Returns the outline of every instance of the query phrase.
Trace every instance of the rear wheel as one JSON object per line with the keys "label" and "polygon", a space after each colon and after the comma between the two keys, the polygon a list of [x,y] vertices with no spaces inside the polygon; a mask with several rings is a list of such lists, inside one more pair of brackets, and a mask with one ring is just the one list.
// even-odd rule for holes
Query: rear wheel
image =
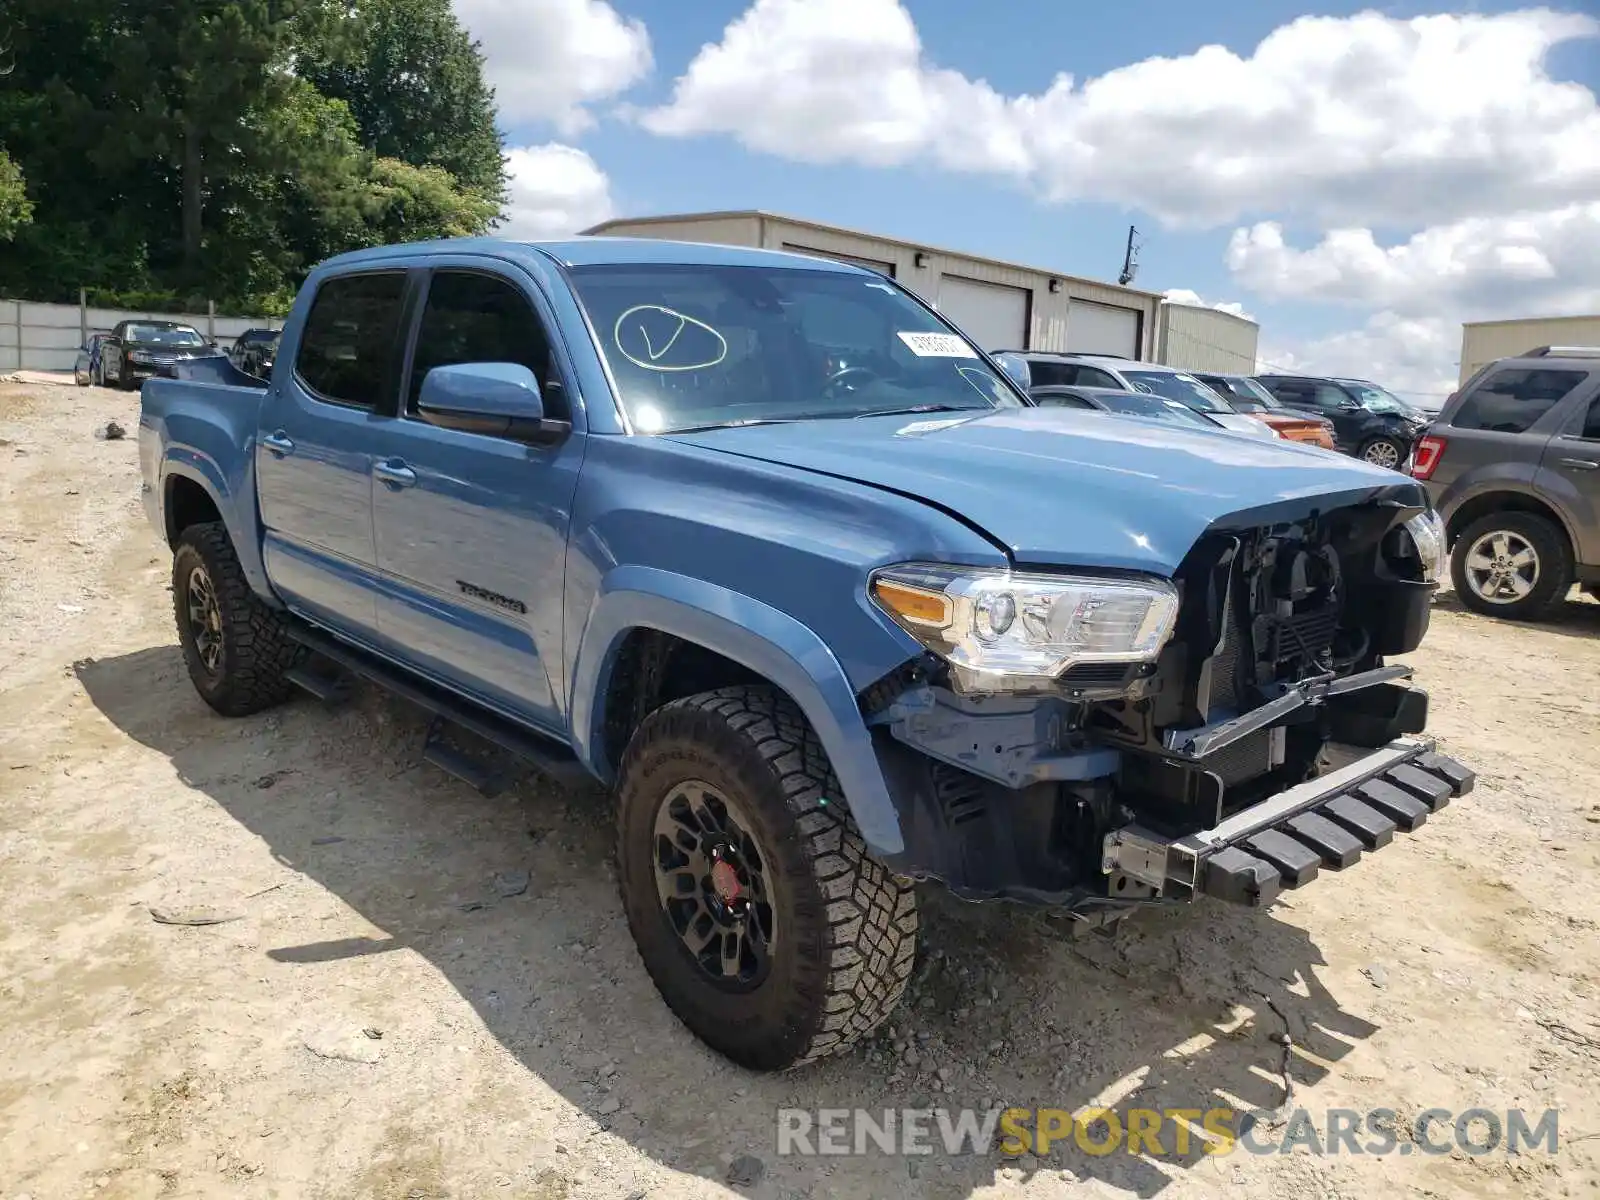
{"label": "rear wheel", "polygon": [[644,964],[668,1006],[703,1042],[741,1065],[762,1071],[793,1067],[841,1050],[880,1024],[895,1007],[910,975],[915,951],[917,916],[913,887],[870,856],[849,814],[820,743],[792,702],[768,687],[731,687],[665,705],[645,719],[629,744],[619,775],[618,854],[620,886],[628,921]]}
{"label": "rear wheel", "polygon": [[1474,522],[1458,535],[1452,551],[1451,564],[1453,586],[1465,605],[1478,613],[1515,619],[1538,619],[1564,600],[1572,582],[1574,572],[1572,550],[1563,530],[1546,518],[1529,512],[1492,513]]}
{"label": "rear wheel", "polygon": [[261,602],[248,584],[223,524],[213,522],[190,526],[180,534],[173,561],[172,589],[176,624],[190,678],[202,698],[219,713],[233,717],[249,715],[282,703],[295,688],[284,676],[305,655],[302,647],[288,637],[284,617]]}

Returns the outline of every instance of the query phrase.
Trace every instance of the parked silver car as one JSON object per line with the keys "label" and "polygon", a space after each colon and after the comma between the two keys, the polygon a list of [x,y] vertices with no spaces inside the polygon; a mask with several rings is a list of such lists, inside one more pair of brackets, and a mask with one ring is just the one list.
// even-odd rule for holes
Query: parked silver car
{"label": "parked silver car", "polygon": [[1281,436],[1268,425],[1236,411],[1225,398],[1190,374],[1169,366],[1101,355],[1052,353],[1039,351],[1009,351],[1027,362],[1031,387],[1074,386],[1104,388],[1148,394],[1179,402],[1230,430],[1257,437],[1275,439]]}

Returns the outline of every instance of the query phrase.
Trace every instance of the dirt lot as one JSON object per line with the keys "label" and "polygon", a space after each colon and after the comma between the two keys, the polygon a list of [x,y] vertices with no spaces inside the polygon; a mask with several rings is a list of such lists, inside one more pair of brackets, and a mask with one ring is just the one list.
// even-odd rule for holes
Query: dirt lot
{"label": "dirt lot", "polygon": [[[688,1197],[728,1195],[729,1161],[752,1154],[765,1166],[753,1196],[1290,1196],[1592,1196],[1600,1186],[1600,873],[1600,606],[1576,601],[1559,623],[1526,629],[1475,618],[1441,596],[1418,672],[1434,696],[1434,733],[1481,772],[1478,790],[1380,854],[1262,914],[1211,906],[1142,917],[1113,940],[1074,941],[1028,912],[926,898],[925,944],[912,994],[891,1028],[848,1058],[780,1078],[746,1075],[695,1043],[661,1005],[635,956],[613,887],[606,799],[531,782],[493,802],[419,762],[422,722],[403,704],[371,693],[334,712],[307,699],[238,723],[213,716],[189,687],[173,637],[166,553],[138,509],[136,397],[99,390],[0,384],[0,1197]],[[776,1155],[775,1109],[944,1104],[1278,1109],[1288,1025],[1293,1102],[1319,1118],[1326,1108],[1560,1109],[1560,1153],[1265,1155],[1092,1156],[1065,1142],[1047,1157],[801,1158]],[[156,923],[151,907],[238,916],[204,928]],[[110,417],[128,428],[124,441],[94,436]]]}

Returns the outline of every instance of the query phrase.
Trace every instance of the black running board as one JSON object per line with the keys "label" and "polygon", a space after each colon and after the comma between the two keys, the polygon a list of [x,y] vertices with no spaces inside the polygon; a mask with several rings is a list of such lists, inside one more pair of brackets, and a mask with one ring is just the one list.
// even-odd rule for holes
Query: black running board
{"label": "black running board", "polygon": [[[592,783],[592,778],[566,746],[530,731],[447,690],[419,678],[315,628],[297,622],[290,626],[289,636],[318,655],[408,701],[432,715],[514,755],[565,787]],[[445,744],[438,736],[441,730],[437,722],[431,727],[424,754],[426,760],[482,790],[493,792],[498,773],[481,765],[461,749]],[[302,667],[289,672],[290,679],[321,699],[337,698],[338,684]]]}

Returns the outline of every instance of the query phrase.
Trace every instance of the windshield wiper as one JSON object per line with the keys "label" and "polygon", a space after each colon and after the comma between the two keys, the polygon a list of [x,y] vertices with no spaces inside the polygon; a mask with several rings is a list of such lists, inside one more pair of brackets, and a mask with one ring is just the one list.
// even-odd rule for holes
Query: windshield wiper
{"label": "windshield wiper", "polygon": [[752,418],[708,423],[694,426],[678,427],[660,431],[667,434],[676,434],[707,431],[728,428],[794,423],[795,418]]}
{"label": "windshield wiper", "polygon": [[939,403],[926,403],[917,405],[880,409],[854,414],[852,419],[860,419],[885,415],[919,414],[928,413],[989,411],[988,406],[961,405],[961,406]]}

